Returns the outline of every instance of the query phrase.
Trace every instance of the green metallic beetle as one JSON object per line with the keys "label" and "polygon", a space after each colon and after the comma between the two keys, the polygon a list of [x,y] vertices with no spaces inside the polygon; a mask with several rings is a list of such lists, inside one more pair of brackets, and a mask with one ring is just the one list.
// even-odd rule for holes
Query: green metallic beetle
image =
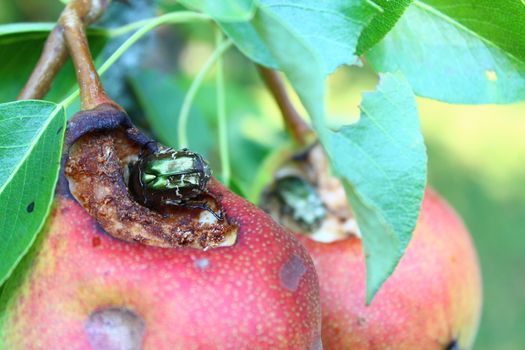
{"label": "green metallic beetle", "polygon": [[[309,231],[315,231],[320,225],[327,214],[327,210],[313,185],[309,183],[306,179],[296,175],[286,175],[275,180],[272,189],[267,195],[277,200],[279,209],[279,217],[288,216],[299,226]],[[262,208],[272,213],[271,208],[264,208]]]}
{"label": "green metallic beetle", "polygon": [[141,154],[138,161],[130,164],[130,169],[129,187],[136,200],[143,205],[152,208],[160,208],[164,206],[177,206],[207,210],[214,215],[217,219],[222,220],[222,215],[214,212],[207,203],[197,201],[197,197],[203,194],[209,194],[206,189],[211,176],[211,171],[208,164],[200,155],[185,148],[180,150],[175,150],[167,148],[147,155]]}

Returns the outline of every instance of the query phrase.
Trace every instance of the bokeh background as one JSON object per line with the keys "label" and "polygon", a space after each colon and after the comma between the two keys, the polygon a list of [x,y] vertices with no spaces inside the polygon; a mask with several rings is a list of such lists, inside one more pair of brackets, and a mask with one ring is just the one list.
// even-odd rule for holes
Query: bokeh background
{"label": "bokeh background", "polygon": [[[484,310],[475,350],[525,350],[525,103],[502,106],[491,105],[475,106],[451,105],[418,97],[421,122],[429,154],[429,183],[443,195],[460,213],[471,232],[481,260],[484,286]],[[183,26],[163,28],[149,35],[130,51],[109,71],[104,80],[111,95],[128,110],[137,123],[167,144],[176,145],[176,120],[181,101],[189,84],[213,50],[213,29],[208,26]],[[232,49],[225,57],[230,144],[236,190],[250,197],[253,186],[251,180],[256,177],[261,161],[279,145],[286,143],[278,110],[260,82],[252,64]],[[354,122],[359,116],[358,107],[362,92],[373,90],[378,78],[364,64],[364,68],[341,68],[329,80],[328,113],[333,124]],[[208,156],[220,174],[217,158],[214,76],[212,71],[198,95],[191,116],[190,145]],[[0,5],[0,23],[55,21],[63,5],[57,0],[1,0]],[[170,1],[129,0],[130,5],[114,4],[99,26],[114,27],[131,21],[153,16],[158,12],[176,6]],[[114,49],[123,38],[114,38],[97,59],[100,63]],[[0,89],[5,80],[0,75]]]}

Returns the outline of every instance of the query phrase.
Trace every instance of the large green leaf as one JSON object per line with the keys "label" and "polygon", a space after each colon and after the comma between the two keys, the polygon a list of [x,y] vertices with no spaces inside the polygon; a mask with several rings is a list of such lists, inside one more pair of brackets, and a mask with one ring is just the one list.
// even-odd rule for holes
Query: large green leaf
{"label": "large green leaf", "polygon": [[376,92],[365,94],[361,106],[361,117],[358,124],[346,126],[335,132],[330,132],[330,140],[327,151],[331,156],[333,166],[343,182],[361,231],[366,255],[368,301],[375,294],[384,281],[393,271],[397,263],[404,253],[416,224],[426,183],[427,156],[425,146],[420,129],[415,97],[408,82],[399,74],[382,76]]}
{"label": "large green leaf", "polygon": [[409,80],[416,94],[453,103],[509,103],[525,99],[525,10],[525,6],[521,0],[457,0],[452,3],[448,0],[415,0],[395,26],[384,39],[367,54],[368,59],[376,70],[380,72],[402,71]]}
{"label": "large green leaf", "polygon": [[[18,94],[29,77],[41,53],[45,41],[50,31],[55,25],[51,23],[19,23],[15,24],[0,25],[0,103],[7,102],[15,100]],[[53,83],[52,88],[46,97],[47,100],[58,102],[62,100],[76,83],[74,71],[70,60],[64,66]],[[98,55],[101,51],[108,39],[106,32],[100,29],[94,29],[88,31],[90,46],[94,56]]]}
{"label": "large green leaf", "polygon": [[42,226],[50,208],[57,179],[60,163],[61,149],[65,127],[65,114],[63,108],[51,102],[29,100],[0,104],[0,158],[2,162],[0,170],[0,238],[0,284],[6,279],[31,245]]}
{"label": "large green leaf", "polygon": [[[350,201],[363,235],[366,253],[367,275],[367,301],[371,300],[379,288],[390,275],[404,252],[416,223],[426,180],[426,154],[420,131],[414,96],[407,82],[399,75],[385,75],[377,93],[364,96],[362,120],[356,125],[343,128],[335,132],[327,127],[324,116],[324,67],[317,53],[303,40],[301,35],[291,29],[277,16],[263,9],[258,11],[252,22],[254,29],[291,82],[311,117],[318,136],[330,159],[336,173],[343,180]],[[297,57],[307,63],[297,64]]]}
{"label": "large green leaf", "polygon": [[[378,7],[373,6],[371,2],[360,0],[342,0],[328,1],[308,0],[294,1],[262,0],[259,5],[259,11],[262,11],[279,19],[283,26],[289,27],[314,51],[321,61],[323,72],[328,73],[332,72],[339,66],[345,64],[354,64],[357,59],[355,54],[358,39],[362,30],[379,11]],[[252,21],[240,23],[221,23],[222,28],[234,41],[241,51],[253,60],[266,66],[274,68],[281,67],[269,48],[267,43],[255,27],[256,23]],[[309,64],[304,57],[293,57],[298,64]]]}
{"label": "large green leaf", "polygon": [[372,0],[379,6],[382,8],[382,12],[376,15],[366,28],[364,29],[359,38],[357,49],[357,53],[360,55],[367,51],[376,44],[392,29],[406,9],[410,5],[413,0]]}
{"label": "large green leaf", "polygon": [[223,0],[219,1],[215,0],[179,0],[180,3],[189,8],[194,10],[201,11],[208,14],[217,20],[227,22],[247,21],[253,16],[257,6],[255,0]]}

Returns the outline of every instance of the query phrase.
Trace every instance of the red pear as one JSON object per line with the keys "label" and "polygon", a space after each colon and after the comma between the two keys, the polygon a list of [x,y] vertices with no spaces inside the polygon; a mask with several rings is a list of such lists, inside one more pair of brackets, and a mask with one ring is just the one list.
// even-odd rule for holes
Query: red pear
{"label": "red pear", "polygon": [[[96,137],[79,135],[90,138],[103,157],[89,155],[88,149],[74,151],[92,160],[72,187],[75,163],[69,159],[69,188],[75,197],[62,185],[57,192],[54,208],[25,269],[19,269],[17,278],[10,280],[3,298],[4,315],[0,322],[0,343],[3,349],[104,350],[144,349],[148,350],[229,349],[321,349],[318,281],[312,261],[304,247],[265,213],[212,179],[206,189],[229,224],[236,227],[234,241],[222,246],[203,240],[204,249],[197,249],[200,243],[183,245],[192,240],[179,232],[184,227],[193,227],[189,234],[202,238],[214,237],[201,234],[199,226],[190,226],[195,213],[210,217],[206,211],[182,207],[161,215],[132,202],[131,196],[114,200],[115,193],[108,192],[97,181],[86,187],[81,182],[94,176],[89,171],[99,171],[119,182],[120,189],[124,188],[120,168],[110,175],[111,169],[111,157],[116,153],[115,148],[104,148],[103,139],[117,140],[117,147],[128,149],[129,138],[124,137],[124,131],[133,134],[137,129],[125,129],[115,133]],[[171,244],[170,248],[142,244],[142,238],[135,236],[137,222],[147,222],[150,234]],[[153,226],[156,214],[162,220],[171,215],[178,217],[178,226],[172,227],[177,239],[172,240]],[[114,238],[102,226],[133,238],[129,242]],[[136,218],[140,208],[150,214]],[[123,226],[111,219],[116,217]],[[81,198],[82,205],[74,198]]]}
{"label": "red pear", "polygon": [[31,267],[9,300],[0,327],[0,341],[5,349],[97,349],[149,349],[153,350],[196,349],[320,349],[320,316],[317,279],[311,259],[299,242],[275,223],[264,213],[217,183],[212,183],[213,192],[221,195],[226,214],[239,225],[237,241],[233,246],[216,248],[205,251],[192,248],[159,248],[121,241],[108,236],[74,199],[58,193],[53,211],[35,253]]}
{"label": "red pear", "polygon": [[261,204],[273,217],[296,233],[313,258],[320,281],[322,314],[322,337],[325,350],[346,350],[423,349],[427,350],[468,349],[473,345],[480,317],[482,298],[482,290],[479,263],[470,235],[453,209],[430,188],[425,193],[419,218],[412,238],[400,263],[369,305],[365,304],[366,282],[365,261],[360,233],[348,203],[341,183],[329,173],[327,160],[320,147],[314,147],[305,153],[295,156],[276,172],[275,181],[263,194]]}
{"label": "red pear", "polygon": [[472,347],[477,330],[481,311],[482,289],[478,259],[468,231],[454,211],[433,191],[427,189],[418,223],[405,254],[393,274],[379,291],[369,306],[365,305],[365,265],[361,238],[352,237],[329,243],[315,241],[302,234],[297,234],[313,258],[321,284],[322,328],[324,350],[355,349],[423,349],[427,350],[468,349]]}

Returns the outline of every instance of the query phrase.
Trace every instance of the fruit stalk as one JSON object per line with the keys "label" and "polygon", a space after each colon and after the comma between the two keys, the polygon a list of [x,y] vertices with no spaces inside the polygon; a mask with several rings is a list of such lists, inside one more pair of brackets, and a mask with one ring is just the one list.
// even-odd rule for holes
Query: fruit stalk
{"label": "fruit stalk", "polygon": [[[17,100],[34,99],[42,99],[46,95],[50,88],[52,82],[67,59],[68,54],[64,37],[64,28],[58,24],[52,31],[47,39],[42,53],[31,75],[26,84],[18,96]],[[87,25],[96,21],[105,12],[110,0],[72,0],[66,7],[65,11],[74,11],[81,20]]]}
{"label": "fruit stalk", "polygon": [[84,27],[85,25],[82,19],[88,12],[90,7],[90,1],[86,0],[78,0],[71,6],[66,7],[59,20],[59,24],[64,30],[64,38],[70,55],[73,61],[78,83],[80,88],[81,106],[81,110],[89,110],[94,108],[103,104],[108,104],[120,109],[120,107],[107,96],[100,80],[92,59]]}
{"label": "fruit stalk", "polygon": [[303,146],[308,144],[313,134],[313,133],[309,125],[304,121],[291,102],[283,82],[277,71],[258,65],[256,67],[265,83],[275,100],[281,112],[285,126],[292,137],[298,144]]}

